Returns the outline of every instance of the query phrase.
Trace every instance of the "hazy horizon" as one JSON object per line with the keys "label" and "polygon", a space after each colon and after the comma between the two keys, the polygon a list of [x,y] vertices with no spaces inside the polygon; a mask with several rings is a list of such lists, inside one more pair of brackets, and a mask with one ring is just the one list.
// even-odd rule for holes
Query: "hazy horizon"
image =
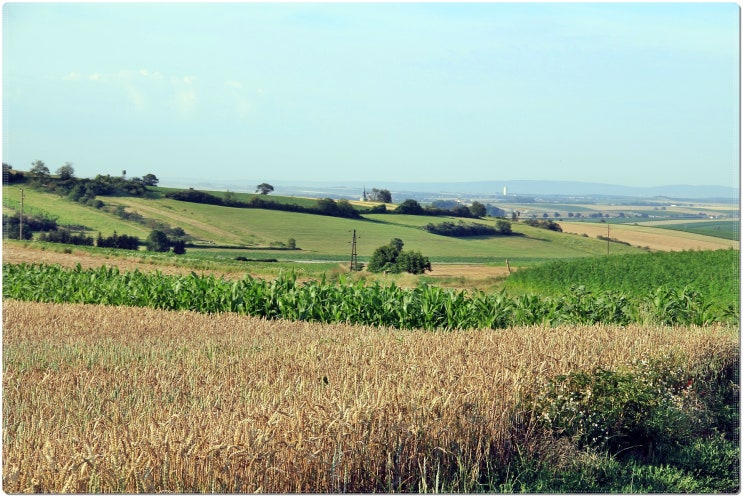
{"label": "hazy horizon", "polygon": [[517,180],[576,181],[638,187],[677,185],[740,187],[739,5],[728,3],[26,3],[3,4],[3,161],[22,171],[40,159],[53,171],[70,161],[79,177],[126,172],[130,177],[153,173],[159,177],[256,178],[269,182],[364,181],[455,183],[513,178]]}

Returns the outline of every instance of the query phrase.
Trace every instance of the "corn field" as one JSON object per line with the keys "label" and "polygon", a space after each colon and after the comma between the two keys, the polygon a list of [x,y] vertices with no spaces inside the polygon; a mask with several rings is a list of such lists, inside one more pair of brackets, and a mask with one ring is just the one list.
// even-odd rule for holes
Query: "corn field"
{"label": "corn field", "polygon": [[[3,312],[3,491],[8,492],[92,493],[221,492],[414,492],[498,490],[483,486],[487,474],[504,469],[523,447],[541,447],[543,456],[560,465],[566,448],[545,449],[528,409],[521,404],[545,380],[571,371],[621,367],[652,359],[689,372],[705,368],[712,358],[721,363],[738,360],[738,330],[733,326],[687,327],[581,325],[539,326],[447,332],[316,323],[260,318],[221,312],[215,303],[206,313],[95,305],[22,302],[5,298]],[[183,299],[219,293],[211,279],[193,278],[168,280],[168,286],[113,285],[111,299],[130,298],[136,290],[149,295],[169,291],[159,307],[174,307]],[[135,282],[141,275],[78,271],[67,274],[88,282],[94,294],[112,279]],[[243,286],[223,298],[249,307]],[[25,267],[26,274],[63,274],[56,268]],[[333,290],[311,286],[319,302]],[[79,299],[88,298],[81,287],[64,291]],[[19,285],[6,269],[4,287]],[[43,284],[39,275],[20,286]],[[362,292],[358,287],[347,287],[337,292]]]}
{"label": "corn field", "polygon": [[313,322],[387,326],[403,329],[468,329],[483,328],[500,329],[512,326],[578,324],[619,324],[704,325],[714,323],[739,323],[739,310],[733,305],[721,305],[689,287],[677,288],[662,286],[639,297],[631,297],[622,292],[608,291],[591,292],[582,287],[575,287],[559,297],[533,294],[510,296],[503,291],[493,293],[457,291],[424,284],[412,289],[399,288],[393,282],[387,286],[342,280],[336,284],[324,280],[298,283],[294,274],[284,275],[272,281],[250,278],[234,281],[192,273],[188,276],[168,275],[135,271],[122,273],[115,267],[65,269],[57,265],[3,264],[3,298],[52,303],[82,303],[144,307],[168,310],[191,310],[206,313],[233,312],[252,316]]}

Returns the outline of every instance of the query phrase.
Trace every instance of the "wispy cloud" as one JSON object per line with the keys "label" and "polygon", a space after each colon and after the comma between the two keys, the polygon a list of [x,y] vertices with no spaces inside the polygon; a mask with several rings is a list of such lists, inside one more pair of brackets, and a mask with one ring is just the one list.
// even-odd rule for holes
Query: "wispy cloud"
{"label": "wispy cloud", "polygon": [[104,73],[94,72],[87,75],[73,70],[60,79],[67,82],[90,82],[109,86],[116,92],[123,93],[131,107],[138,112],[146,112],[159,106],[163,102],[169,102],[170,108],[182,117],[190,116],[196,107],[197,99],[197,92],[194,84],[198,77],[191,75],[166,75],[158,71],[153,71],[146,68],[142,68],[137,70],[125,69],[112,73]]}
{"label": "wispy cloud", "polygon": [[193,86],[196,76],[187,76],[179,77],[173,76],[171,82],[174,93],[172,100],[172,107],[181,116],[186,117],[192,114],[196,107],[197,101],[197,95]]}

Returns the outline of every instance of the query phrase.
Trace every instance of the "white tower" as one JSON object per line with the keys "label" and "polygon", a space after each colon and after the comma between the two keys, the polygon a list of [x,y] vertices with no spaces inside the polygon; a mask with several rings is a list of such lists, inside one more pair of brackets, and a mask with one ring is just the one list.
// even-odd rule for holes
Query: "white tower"
{"label": "white tower", "polygon": [[503,188],[503,196],[507,196],[507,188],[505,185]]}

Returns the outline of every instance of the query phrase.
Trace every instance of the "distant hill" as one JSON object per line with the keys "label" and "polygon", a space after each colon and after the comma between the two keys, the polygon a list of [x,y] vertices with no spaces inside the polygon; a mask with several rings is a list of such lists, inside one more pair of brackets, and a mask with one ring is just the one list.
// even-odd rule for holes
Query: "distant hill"
{"label": "distant hill", "polygon": [[[572,181],[546,181],[524,180],[438,183],[386,182],[382,181],[322,182],[303,181],[291,182],[266,181],[275,187],[275,194],[320,197],[359,198],[364,189],[379,188],[389,189],[395,199],[420,197],[415,194],[440,194],[444,196],[470,195],[487,196],[502,196],[504,186],[509,195],[562,195],[585,196],[639,197],[644,198],[665,197],[673,199],[718,199],[738,202],[740,192],[738,186],[705,185],[701,186],[687,185],[673,185],[646,187],[639,187]],[[192,178],[160,178],[160,186],[184,187],[253,192],[256,185],[264,181],[239,179],[231,180],[208,180]]]}

